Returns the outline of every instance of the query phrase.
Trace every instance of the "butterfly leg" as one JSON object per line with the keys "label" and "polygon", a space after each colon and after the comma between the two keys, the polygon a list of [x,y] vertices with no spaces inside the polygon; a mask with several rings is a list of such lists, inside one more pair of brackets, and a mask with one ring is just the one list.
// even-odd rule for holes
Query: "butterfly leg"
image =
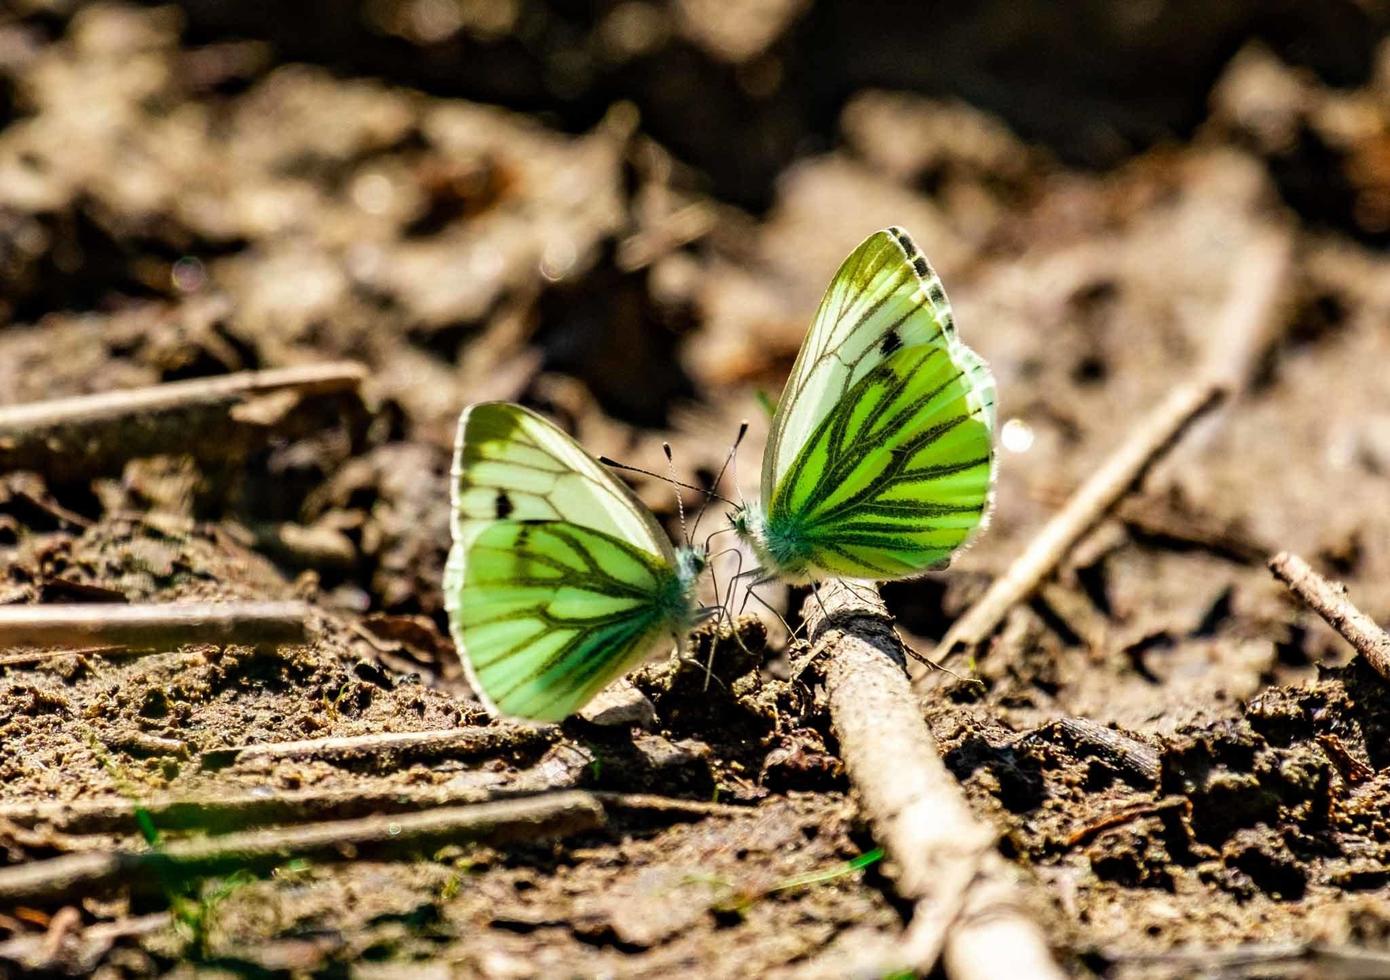
{"label": "butterfly leg", "polygon": [[794,638],[796,632],[778,610],[750,589],[747,595],[755,600],[776,617],[786,630],[789,638]]}
{"label": "butterfly leg", "polygon": [[818,583],[813,580],[810,584],[812,594],[821,608],[822,616],[825,621],[829,621],[829,613],[818,590]]}
{"label": "butterfly leg", "polygon": [[[734,616],[730,608],[734,583],[746,574],[742,567],[744,552],[741,548],[730,548],[714,557],[732,553],[737,556],[738,570],[730,579],[726,601],[720,604],[720,608],[727,620],[731,636],[745,654],[751,658],[754,654],[745,644],[737,628]],[[705,667],[706,673],[705,690],[707,690],[711,679],[715,645],[712,643],[709,658]],[[713,579],[713,557],[710,561],[712,581]],[[716,584],[716,598],[719,591]]]}
{"label": "butterfly leg", "polygon": [[882,602],[881,596],[874,590],[867,594],[858,590],[854,582],[842,579],[840,582],[846,588],[859,600],[873,605]]}

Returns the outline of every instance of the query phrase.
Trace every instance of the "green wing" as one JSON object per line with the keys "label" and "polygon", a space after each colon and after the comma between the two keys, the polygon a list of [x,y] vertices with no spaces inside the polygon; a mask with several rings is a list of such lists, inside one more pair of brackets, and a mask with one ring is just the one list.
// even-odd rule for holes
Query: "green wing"
{"label": "green wing", "polygon": [[672,547],[652,515],[625,486],[551,423],[516,405],[487,402],[465,410],[460,420],[453,469],[453,543],[445,573],[445,597],[452,633],[475,691],[496,713],[556,722],[583,706],[596,692],[641,661],[661,639],[683,634],[690,615],[689,589],[679,570]]}
{"label": "green wing", "polygon": [[764,540],[778,570],[794,578],[827,575],[881,580],[908,577],[940,564],[984,521],[990,499],[994,467],[995,387],[986,363],[958,340],[950,308],[940,281],[905,232],[893,227],[872,235],[852,253],[832,280],[783,394],[764,458],[763,482]]}

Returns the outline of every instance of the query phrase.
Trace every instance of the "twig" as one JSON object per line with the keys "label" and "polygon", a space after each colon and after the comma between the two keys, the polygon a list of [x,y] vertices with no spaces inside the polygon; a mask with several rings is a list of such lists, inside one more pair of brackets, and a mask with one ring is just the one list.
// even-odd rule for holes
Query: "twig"
{"label": "twig", "polygon": [[[295,643],[304,641],[309,607],[301,602],[228,602],[128,605],[115,603],[0,606],[0,648],[21,646],[65,647],[121,646],[133,649],[170,649],[188,643],[229,644]],[[53,656],[61,655],[66,651],[54,651]]]}
{"label": "twig", "polygon": [[1058,513],[1049,520],[1010,567],[948,631],[930,658],[943,663],[956,651],[977,646],[993,633],[1013,607],[1028,598],[1062,561],[1077,542],[1131,491],[1199,417],[1239,390],[1253,370],[1286,278],[1290,259],[1290,244],[1286,234],[1273,232],[1248,250],[1237,270],[1229,297],[1211,333],[1214,339],[1196,379],[1174,389],[1168,398],[1135,425],[1126,439],[1076,491]]}
{"label": "twig", "polygon": [[897,967],[928,973],[943,954],[950,976],[964,980],[1000,976],[1060,977],[1042,935],[1024,911],[1008,865],[994,848],[996,832],[976,819],[942,760],[909,686],[902,648],[881,601],[866,588],[833,583],[807,602],[804,610],[813,642],[813,658],[824,659],[829,710],[846,768],[875,834],[898,866],[897,891],[916,904]]}
{"label": "twig", "polygon": [[[348,789],[283,791],[267,797],[262,791],[227,793],[202,799],[157,798],[136,802],[124,799],[0,803],[0,827],[9,824],[24,828],[46,827],[69,835],[135,833],[137,813],[145,814],[158,830],[224,832],[277,823],[286,824],[415,811],[529,797],[576,787],[578,781],[563,774],[548,780],[532,769],[500,786],[450,783],[433,787],[367,786]],[[747,816],[749,807],[639,793],[594,791],[589,794],[612,811],[671,817]]]}
{"label": "twig", "polygon": [[647,793],[627,793],[611,791],[592,791],[592,795],[610,809],[628,812],[662,816],[701,817],[721,816],[732,817],[745,817],[753,810],[750,806],[726,804],[697,800],[690,800]]}
{"label": "twig", "polygon": [[100,656],[113,657],[128,653],[128,647],[112,645],[97,646],[73,649],[69,648],[41,650],[37,650],[16,654],[0,656],[0,668],[34,665],[61,657],[72,656]]}
{"label": "twig", "polygon": [[390,816],[379,816],[249,831],[167,844],[158,850],[86,852],[0,869],[0,902],[74,896],[121,880],[133,887],[158,888],[171,877],[214,875],[241,869],[262,870],[296,857],[330,859],[363,849],[425,848],[444,844],[485,840],[491,842],[548,839],[599,829],[605,822],[605,810],[591,795],[580,792],[565,793]]}
{"label": "twig", "polygon": [[375,733],[365,735],[234,746],[202,751],[200,758],[202,769],[218,769],[236,763],[254,760],[317,760],[349,765],[360,763],[393,767],[444,756],[462,758],[490,755],[509,750],[531,750],[554,742],[554,728],[518,725],[493,727],[474,726],[453,729],[398,733]]}
{"label": "twig", "polygon": [[1106,831],[1138,819],[1160,814],[1173,810],[1190,812],[1192,806],[1190,798],[1179,796],[1170,796],[1125,807],[1087,821],[1065,838],[1066,847],[1074,847],[1089,840]]}
{"label": "twig", "polygon": [[366,367],[354,362],[335,362],[225,375],[18,405],[0,407],[0,470],[32,469],[68,477],[117,468],[125,459],[171,451],[223,458],[245,444],[249,430],[270,428],[300,400],[355,391],[366,377]]}
{"label": "twig", "polygon": [[1331,582],[1314,571],[1302,558],[1287,552],[1281,552],[1269,561],[1268,566],[1271,572],[1353,646],[1380,675],[1390,682],[1390,636],[1350,601],[1344,585]]}
{"label": "twig", "polygon": [[1127,493],[1195,420],[1216,405],[1225,394],[1216,382],[1208,380],[1182,385],[1132,430],[1124,444],[1085,482],[1054,517],[1050,519],[1003,575],[994,581],[982,597],[953,624],[930,658],[941,663],[959,649],[976,646],[993,633],[1012,608],[1029,597],[1046,577],[1052,573],[1075,544]]}

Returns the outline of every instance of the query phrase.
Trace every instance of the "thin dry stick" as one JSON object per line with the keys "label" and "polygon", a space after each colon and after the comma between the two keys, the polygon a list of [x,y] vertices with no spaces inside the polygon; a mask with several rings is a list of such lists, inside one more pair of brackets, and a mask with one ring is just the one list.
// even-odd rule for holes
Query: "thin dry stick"
{"label": "thin dry stick", "polygon": [[76,604],[0,606],[0,648],[23,646],[46,647],[120,646],[132,649],[170,649],[186,643],[249,644],[295,643],[304,641],[309,607],[303,602],[228,602],[133,605],[115,604]]}
{"label": "thin dry stick", "polygon": [[422,848],[450,843],[549,839],[598,829],[605,823],[605,810],[591,795],[579,791],[429,811],[264,829],[172,843],[156,850],[138,851],[85,852],[0,869],[0,902],[45,899],[90,891],[119,880],[136,888],[160,888],[172,878],[220,874],[239,869],[262,870],[296,857],[330,859],[359,849]]}
{"label": "thin dry stick", "polygon": [[[366,367],[354,362],[335,362],[225,375],[0,408],[0,470],[32,469],[69,476],[108,469],[129,458],[163,452],[225,455],[245,438],[245,430],[278,419],[295,400],[333,395],[357,390],[366,376]],[[287,400],[276,411],[270,399]]]}
{"label": "thin dry stick", "polygon": [[913,918],[903,945],[901,967],[929,973],[944,952],[950,976],[967,980],[989,976],[1061,977],[1040,931],[1024,912],[1007,865],[995,849],[996,832],[976,819],[943,762],[908,682],[902,648],[880,599],[866,587],[833,583],[807,602],[804,611],[813,641],[812,658],[823,658],[830,714],[846,768],[873,830],[898,867],[897,891],[915,903]]}
{"label": "thin dry stick", "polygon": [[1012,608],[1027,599],[1056,568],[1073,546],[1125,495],[1198,417],[1213,407],[1223,396],[1222,388],[1210,380],[1179,386],[1161,405],[1132,430],[1126,442],[1091,476],[1030,542],[1024,552],[952,626],[930,657],[940,663],[960,649],[977,645],[994,632]]}
{"label": "thin dry stick", "polygon": [[375,733],[366,735],[235,746],[203,751],[200,759],[203,769],[218,769],[234,763],[256,760],[317,760],[343,764],[368,763],[379,766],[397,766],[444,756],[464,758],[497,754],[506,751],[523,751],[536,749],[554,741],[555,729],[536,726],[515,725],[491,727],[474,726],[451,729],[400,733]]}
{"label": "thin dry stick", "polygon": [[1390,682],[1390,636],[1350,601],[1344,585],[1332,582],[1317,573],[1299,556],[1282,551],[1268,562],[1271,572],[1353,646],[1377,672]]}
{"label": "thin dry stick", "polygon": [[29,666],[64,656],[93,656],[116,657],[128,652],[128,648],[122,646],[103,645],[94,647],[33,650],[22,653],[0,656],[0,668]]}
{"label": "thin dry stick", "polygon": [[1027,599],[1058,566],[1078,541],[1132,490],[1199,417],[1236,392],[1250,376],[1267,336],[1289,267],[1292,246],[1286,233],[1272,232],[1248,249],[1237,269],[1229,297],[1213,329],[1213,339],[1198,378],[1175,389],[1165,401],[1134,426],[1125,442],[1092,474],[1033,539],[1022,554],[952,626],[930,657],[940,664],[961,649],[976,647],[995,631],[1012,608]]}
{"label": "thin dry stick", "polygon": [[[0,825],[9,824],[24,828],[44,827],[68,835],[138,833],[137,814],[143,813],[161,831],[200,830],[222,832],[272,824],[347,819],[374,814],[389,814],[528,797],[575,787],[576,781],[562,775],[557,780],[532,780],[524,790],[516,790],[511,779],[506,787],[451,783],[431,787],[365,786],[348,789],[284,791],[269,797],[260,792],[236,792],[198,799],[154,798],[136,803],[128,799],[22,802],[0,803]],[[674,798],[650,794],[595,791],[589,794],[610,810],[671,820],[716,816],[747,816],[751,807]]]}

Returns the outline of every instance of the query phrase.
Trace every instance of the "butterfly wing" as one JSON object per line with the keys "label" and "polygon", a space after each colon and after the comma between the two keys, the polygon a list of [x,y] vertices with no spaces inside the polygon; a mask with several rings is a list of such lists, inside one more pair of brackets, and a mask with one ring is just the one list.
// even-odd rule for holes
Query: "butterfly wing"
{"label": "butterfly wing", "polygon": [[497,713],[555,722],[574,712],[603,687],[642,660],[659,640],[684,630],[690,602],[670,543],[654,518],[629,489],[550,422],[521,407],[503,402],[470,406],[460,418],[452,475],[452,546],[445,574],[445,595],[452,633],[475,691]]}
{"label": "butterfly wing", "polygon": [[764,460],[762,498],[768,536],[791,573],[884,580],[912,576],[941,563],[984,521],[992,488],[995,385],[986,363],[959,341],[942,283],[905,232],[892,228],[873,234],[846,259],[829,286],[778,406]]}

